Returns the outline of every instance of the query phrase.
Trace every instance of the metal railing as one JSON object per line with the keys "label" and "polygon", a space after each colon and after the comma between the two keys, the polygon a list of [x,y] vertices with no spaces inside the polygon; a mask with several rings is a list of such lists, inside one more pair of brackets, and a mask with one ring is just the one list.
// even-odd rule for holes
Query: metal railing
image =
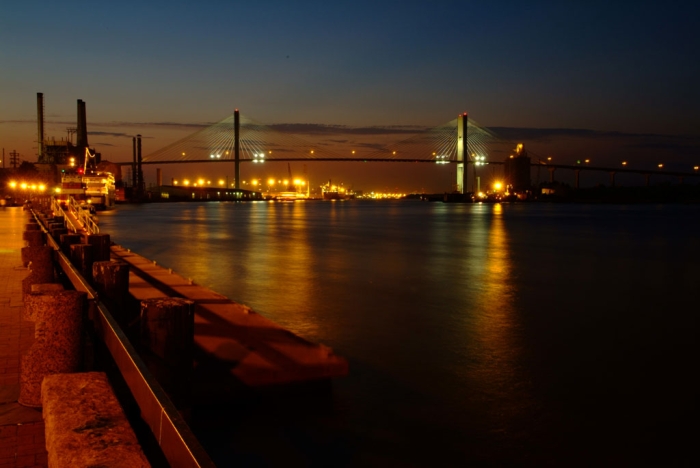
{"label": "metal railing", "polygon": [[76,290],[86,292],[97,335],[105,344],[140,409],[141,417],[149,427],[170,466],[176,467],[195,468],[201,467],[214,468],[214,464],[159,383],[151,373],[107,308],[104,303],[100,301],[97,293],[61,251],[57,242],[48,232],[34,212],[33,214],[46,235],[47,243],[56,250],[56,257],[59,265]]}
{"label": "metal railing", "polygon": [[[66,221],[68,229],[75,233],[79,231],[84,231],[90,234],[98,234],[100,230],[98,225],[89,209],[77,203],[73,197],[69,197],[64,210],[64,206],[57,198],[51,197],[51,209],[58,215],[63,216]],[[68,211],[72,216],[66,216]],[[77,221],[78,225],[73,220]]]}

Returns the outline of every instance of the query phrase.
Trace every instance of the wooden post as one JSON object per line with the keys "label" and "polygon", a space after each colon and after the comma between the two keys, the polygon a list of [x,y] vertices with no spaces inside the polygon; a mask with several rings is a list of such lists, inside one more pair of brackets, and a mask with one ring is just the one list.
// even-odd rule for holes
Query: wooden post
{"label": "wooden post", "polygon": [[84,243],[94,246],[94,261],[110,261],[110,247],[111,243],[109,234],[90,234],[86,236],[86,242]]}
{"label": "wooden post", "polygon": [[140,325],[142,346],[159,359],[146,359],[150,364],[151,371],[158,377],[178,408],[188,407],[193,363],[194,325],[194,301],[178,298],[163,297],[145,300],[141,302],[141,318]]}
{"label": "wooden post", "polygon": [[100,297],[107,305],[110,311],[123,330],[127,330],[129,324],[137,318],[138,314],[137,310],[131,310],[126,307],[129,289],[129,264],[121,261],[98,261],[93,263],[92,268],[93,283]]}
{"label": "wooden post", "polygon": [[62,234],[60,237],[60,242],[61,250],[65,255],[70,256],[70,245],[81,243],[82,237],[80,234]]}
{"label": "wooden post", "polygon": [[70,246],[70,258],[71,262],[79,271],[83,277],[89,281],[92,277],[92,265],[94,261],[93,246],[86,244],[74,244]]}

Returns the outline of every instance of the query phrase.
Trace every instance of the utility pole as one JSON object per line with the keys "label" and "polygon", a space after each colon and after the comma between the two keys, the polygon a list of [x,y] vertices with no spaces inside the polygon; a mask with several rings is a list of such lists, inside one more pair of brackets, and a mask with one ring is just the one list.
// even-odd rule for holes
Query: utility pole
{"label": "utility pole", "polygon": [[19,158],[20,154],[15,151],[17,150],[13,150],[13,151],[9,153],[10,157],[10,164],[12,164],[13,168],[16,169],[18,164],[19,164]]}

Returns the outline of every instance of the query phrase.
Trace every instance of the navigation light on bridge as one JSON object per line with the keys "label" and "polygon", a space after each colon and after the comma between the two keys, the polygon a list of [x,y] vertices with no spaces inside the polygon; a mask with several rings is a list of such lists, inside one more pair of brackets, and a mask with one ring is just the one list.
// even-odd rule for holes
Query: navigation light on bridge
{"label": "navigation light on bridge", "polygon": [[449,156],[447,155],[435,155],[434,153],[435,157],[435,162],[438,164],[448,164],[450,163]]}
{"label": "navigation light on bridge", "polygon": [[253,158],[253,163],[264,163],[265,161],[265,156],[264,152],[260,152],[262,153],[254,153]]}
{"label": "navigation light on bridge", "polygon": [[477,166],[485,165],[489,163],[486,161],[486,157],[482,155],[477,155],[475,156],[474,157],[474,164]]}

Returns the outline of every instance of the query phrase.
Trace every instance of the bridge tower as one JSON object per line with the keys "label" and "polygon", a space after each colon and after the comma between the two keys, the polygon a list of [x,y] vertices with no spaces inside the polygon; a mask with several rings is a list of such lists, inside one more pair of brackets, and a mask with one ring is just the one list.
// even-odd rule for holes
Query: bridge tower
{"label": "bridge tower", "polygon": [[240,189],[240,140],[239,136],[240,128],[240,121],[239,110],[235,108],[234,115],[234,161],[235,165],[234,180],[234,186],[236,190]]}
{"label": "bridge tower", "polygon": [[468,136],[467,132],[468,116],[466,112],[458,116],[457,160],[456,191],[464,195],[466,189],[465,184],[465,165],[468,161],[468,149],[467,140]]}

